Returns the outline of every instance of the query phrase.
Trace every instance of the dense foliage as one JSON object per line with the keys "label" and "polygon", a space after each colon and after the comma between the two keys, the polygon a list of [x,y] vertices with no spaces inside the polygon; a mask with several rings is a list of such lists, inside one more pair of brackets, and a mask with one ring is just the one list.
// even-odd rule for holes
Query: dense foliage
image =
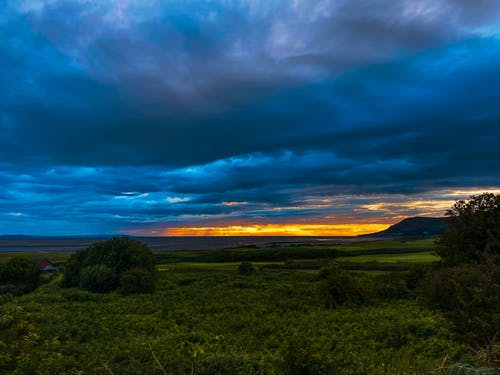
{"label": "dense foliage", "polygon": [[34,290],[40,283],[40,271],[36,266],[32,259],[21,257],[15,257],[5,263],[0,263],[0,294],[8,293],[11,294],[22,294]]}
{"label": "dense foliage", "polygon": [[123,273],[120,279],[120,292],[125,295],[137,293],[150,293],[154,291],[155,287],[155,278],[153,273],[147,270],[139,268],[134,268]]}
{"label": "dense foliage", "polygon": [[[319,271],[331,258],[290,258],[283,262],[255,262],[250,266],[258,272],[239,272],[249,266],[238,262],[210,262],[165,263],[157,266],[156,288],[152,267],[127,267],[131,264],[149,264],[121,259],[122,268],[106,261],[121,254],[120,246],[130,241],[118,239],[112,251],[99,244],[71,256],[65,269],[74,270],[22,297],[0,298],[0,373],[17,374],[87,373],[92,374],[412,374],[496,373],[500,358],[500,348],[494,334],[499,320],[498,295],[499,268],[493,257],[481,264],[469,263],[450,267],[449,263],[436,266],[419,264],[437,261],[430,248],[421,251],[426,244],[432,245],[433,240],[399,241],[373,241],[340,246],[337,251],[342,252],[336,263]],[[282,247],[284,254],[302,254],[306,247]],[[227,254],[254,253],[262,249],[230,249]],[[353,271],[346,270],[348,266],[369,265]],[[94,293],[87,290],[99,292],[117,288],[115,293]],[[88,256],[89,249],[105,252]],[[350,252],[362,252],[367,255],[352,256]],[[68,280],[74,288],[60,288],[61,284],[68,287]],[[90,264],[89,259],[97,259],[96,264]],[[274,254],[279,254],[280,248],[274,248]],[[148,291],[153,295],[137,294]]]}
{"label": "dense foliage", "polygon": [[[115,289],[121,284],[125,293],[142,292],[150,292],[154,287],[154,268],[152,254],[149,248],[139,241],[126,237],[116,237],[109,240],[95,243],[84,250],[79,251],[70,257],[65,265],[62,285],[67,287],[76,286],[95,292],[107,292]],[[137,287],[130,286],[131,282],[137,282]]]}
{"label": "dense foliage", "polygon": [[68,373],[73,374],[355,374],[422,374],[447,366],[457,358],[467,361],[465,346],[454,340],[446,322],[439,313],[420,305],[415,300],[395,298],[353,306],[341,305],[334,309],[325,307],[317,289],[317,274],[301,271],[260,271],[250,277],[236,274],[237,265],[227,271],[175,269],[159,273],[157,288],[153,295],[122,296],[117,293],[97,294],[74,288],[60,288],[56,282],[43,286],[32,293],[0,306],[0,373],[19,374],[33,373],[40,374]]}
{"label": "dense foliage", "polygon": [[80,273],[79,282],[79,286],[84,289],[94,292],[108,292],[117,288],[118,282],[118,276],[111,268],[104,264],[96,264],[84,267],[83,267]]}
{"label": "dense foliage", "polygon": [[356,275],[348,271],[341,270],[337,265],[332,265],[321,270],[318,277],[318,281],[319,291],[323,301],[327,306],[336,307],[346,303],[351,304],[360,304],[368,301],[372,298],[374,293],[371,282],[364,275]]}
{"label": "dense foliage", "polygon": [[[425,285],[425,294],[430,305],[444,311],[446,317],[450,319],[454,329],[461,339],[476,347],[485,345],[494,344],[500,331],[500,268],[498,264],[489,263],[480,265],[470,264],[463,264],[458,266],[438,268],[428,275],[428,279]],[[498,353],[498,360],[500,360],[500,353]]]}
{"label": "dense foliage", "polygon": [[454,206],[447,211],[446,215],[450,217],[449,224],[450,230],[441,234],[438,244],[438,253],[445,262],[452,264],[458,264],[464,262],[482,263],[489,256],[500,255],[500,195],[491,193],[485,193],[480,195],[471,196],[468,201],[461,200],[456,202]]}
{"label": "dense foliage", "polygon": [[438,252],[444,263],[428,274],[424,286],[424,296],[428,304],[443,311],[452,324],[454,331],[461,340],[486,352],[491,361],[500,361],[500,195],[486,193],[472,197],[467,201],[459,201],[446,213],[450,218],[450,231],[443,233],[438,242]]}
{"label": "dense foliage", "polygon": [[240,275],[250,275],[256,272],[256,270],[254,266],[251,262],[246,261],[241,263],[240,264],[237,270]]}

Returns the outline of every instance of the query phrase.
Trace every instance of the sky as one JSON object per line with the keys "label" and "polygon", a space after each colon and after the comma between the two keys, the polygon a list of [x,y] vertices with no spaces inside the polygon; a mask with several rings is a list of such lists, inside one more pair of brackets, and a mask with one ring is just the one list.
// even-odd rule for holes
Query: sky
{"label": "sky", "polygon": [[500,192],[500,3],[495,0],[196,0],[4,0],[0,10],[0,234],[71,235],[112,234],[149,235],[339,235],[375,232],[408,216],[441,216],[456,201],[485,191]]}

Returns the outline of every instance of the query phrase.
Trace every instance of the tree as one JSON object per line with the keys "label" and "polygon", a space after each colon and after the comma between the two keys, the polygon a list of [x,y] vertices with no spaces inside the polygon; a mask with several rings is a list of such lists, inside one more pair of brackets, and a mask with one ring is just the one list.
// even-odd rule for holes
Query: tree
{"label": "tree", "polygon": [[[78,286],[91,291],[104,292],[116,289],[120,285],[122,277],[129,279],[124,283],[129,283],[130,275],[127,271],[134,270],[133,276],[139,284],[149,285],[154,281],[154,277],[155,270],[151,250],[144,244],[139,241],[126,237],[115,237],[109,240],[94,243],[87,248],[72,255],[65,265],[62,283],[66,287]],[[153,291],[153,286],[140,288],[143,292],[147,290]],[[141,277],[148,279],[146,280],[137,280]],[[132,288],[129,288],[129,293],[133,293]],[[139,273],[137,270],[143,270]]]}
{"label": "tree", "polygon": [[461,200],[456,202],[451,209],[447,210],[446,214],[449,218],[449,231],[442,233],[437,243],[438,247],[437,252],[445,262],[450,264],[471,263],[481,264],[490,256],[500,255],[500,195],[496,195],[492,193],[484,193],[480,195],[472,195],[468,201]]}

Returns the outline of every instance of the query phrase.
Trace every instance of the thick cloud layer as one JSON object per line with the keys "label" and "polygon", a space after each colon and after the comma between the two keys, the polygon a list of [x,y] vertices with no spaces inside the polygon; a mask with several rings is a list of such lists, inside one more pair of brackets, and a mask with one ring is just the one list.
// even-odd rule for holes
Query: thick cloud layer
{"label": "thick cloud layer", "polygon": [[[0,169],[0,233],[93,233],[137,231],[196,224],[311,222],[391,222],[407,214],[440,214],[446,204],[473,191],[499,188],[500,100],[500,6],[494,1],[332,1],[143,1],[11,0],[0,13]],[[436,202],[410,207],[406,202]]]}

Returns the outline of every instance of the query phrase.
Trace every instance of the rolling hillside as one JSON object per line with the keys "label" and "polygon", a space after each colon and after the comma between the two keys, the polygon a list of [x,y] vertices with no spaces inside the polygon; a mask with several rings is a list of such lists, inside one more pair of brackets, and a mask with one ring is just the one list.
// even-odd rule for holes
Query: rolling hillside
{"label": "rolling hillside", "polygon": [[407,218],[383,231],[363,236],[368,237],[410,237],[433,236],[437,235],[442,231],[448,228],[448,218],[420,217],[414,217],[410,218]]}

